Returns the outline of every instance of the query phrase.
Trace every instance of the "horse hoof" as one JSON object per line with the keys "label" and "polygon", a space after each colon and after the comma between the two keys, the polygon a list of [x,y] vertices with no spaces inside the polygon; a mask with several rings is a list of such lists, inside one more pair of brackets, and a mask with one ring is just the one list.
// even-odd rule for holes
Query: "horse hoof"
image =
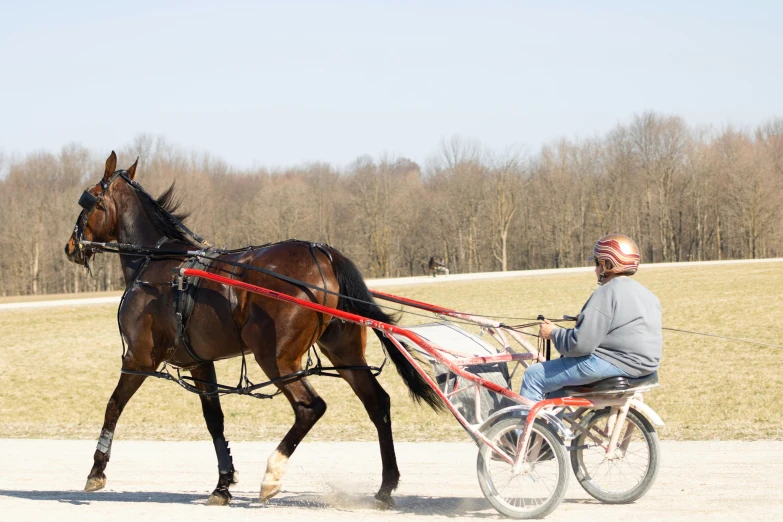
{"label": "horse hoof", "polygon": [[375,498],[379,503],[381,509],[391,509],[395,507],[396,503],[392,497],[390,493],[383,493],[379,491],[375,496]]}
{"label": "horse hoof", "polygon": [[210,496],[207,501],[207,505],[214,506],[219,506],[228,505],[230,501],[231,497],[230,493],[225,492],[214,491]]}
{"label": "horse hoof", "polygon": [[281,482],[272,482],[270,483],[262,483],[259,498],[259,503],[264,503],[276,495],[281,491]]}
{"label": "horse hoof", "polygon": [[90,477],[87,482],[84,489],[85,492],[92,492],[100,490],[104,488],[106,483],[106,477]]}

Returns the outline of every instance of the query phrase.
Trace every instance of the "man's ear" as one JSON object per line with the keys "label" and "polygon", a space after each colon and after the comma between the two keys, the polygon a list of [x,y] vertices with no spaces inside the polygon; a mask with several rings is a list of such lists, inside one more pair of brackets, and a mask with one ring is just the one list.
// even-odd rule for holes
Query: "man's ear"
{"label": "man's ear", "polygon": [[130,179],[133,180],[135,179],[136,169],[138,164],[139,158],[138,156],[136,160],[127,170],[127,172]]}
{"label": "man's ear", "polygon": [[116,170],[117,157],[114,151],[112,151],[106,162],[104,177],[104,181],[107,182],[109,181],[112,175]]}

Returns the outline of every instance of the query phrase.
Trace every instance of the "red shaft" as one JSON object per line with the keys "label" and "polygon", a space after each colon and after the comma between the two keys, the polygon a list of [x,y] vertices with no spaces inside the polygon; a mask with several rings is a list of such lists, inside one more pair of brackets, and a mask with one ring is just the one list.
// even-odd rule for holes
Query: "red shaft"
{"label": "red shaft", "polygon": [[324,306],[310,301],[306,301],[292,296],[254,285],[226,277],[196,269],[184,268],[179,271],[181,275],[201,278],[240,288],[250,292],[298,305],[312,310],[330,315],[375,329],[400,335],[410,340],[447,367],[455,374],[480,384],[491,391],[514,399],[519,396],[509,390],[466,371],[447,360],[440,353],[440,349],[415,333],[400,327],[347,312]]}

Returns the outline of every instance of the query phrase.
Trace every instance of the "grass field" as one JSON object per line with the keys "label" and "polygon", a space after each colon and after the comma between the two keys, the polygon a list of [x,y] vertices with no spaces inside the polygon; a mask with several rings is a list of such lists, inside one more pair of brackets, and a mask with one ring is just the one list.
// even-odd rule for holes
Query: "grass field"
{"label": "grass field", "polygon": [[122,295],[123,291],[106,291],[102,292],[82,293],[38,295],[10,296],[0,296],[0,304],[15,303],[21,303],[47,301],[68,300],[85,298],[108,297],[114,296],[118,297]]}
{"label": "grass field", "polygon": [[[116,306],[85,306],[0,312],[0,437],[71,438],[98,438],[105,406],[119,376],[121,347],[115,319]],[[783,350],[665,331],[664,359],[660,373],[662,386],[645,397],[668,425],[661,431],[662,438],[686,440],[725,439],[783,439]],[[783,262],[742,265],[642,269],[636,278],[660,296],[664,312],[664,326],[751,339],[783,345]],[[569,274],[481,281],[449,282],[415,286],[386,287],[382,290],[470,312],[511,317],[536,317],[540,312],[551,317],[577,313],[595,286],[592,274]],[[209,439],[197,397],[168,382],[150,378],[127,406],[116,431],[118,439]],[[466,435],[450,414],[438,414],[412,403],[394,370],[386,369],[380,379],[392,398],[392,417],[397,441],[465,440]],[[375,431],[361,405],[343,380],[313,377],[311,381],[330,407],[307,440],[375,440]],[[222,399],[228,440],[279,440],[294,419],[285,398],[263,401],[234,396]],[[234,384],[239,374],[238,360],[217,363],[219,381]],[[379,363],[383,357],[375,339],[368,348],[370,362]],[[259,383],[265,377],[252,363],[251,379]],[[403,324],[420,321],[405,318]]]}

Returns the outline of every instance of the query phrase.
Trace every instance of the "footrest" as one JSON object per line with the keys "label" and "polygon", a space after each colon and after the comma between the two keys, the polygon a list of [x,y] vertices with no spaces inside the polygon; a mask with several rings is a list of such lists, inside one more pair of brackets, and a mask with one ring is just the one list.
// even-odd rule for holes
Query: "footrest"
{"label": "footrest", "polygon": [[637,378],[623,377],[614,377],[583,385],[564,387],[563,391],[569,394],[577,393],[580,394],[595,392],[608,392],[617,391],[619,392],[639,387],[656,384],[658,383],[658,374],[657,371],[649,375]]}

